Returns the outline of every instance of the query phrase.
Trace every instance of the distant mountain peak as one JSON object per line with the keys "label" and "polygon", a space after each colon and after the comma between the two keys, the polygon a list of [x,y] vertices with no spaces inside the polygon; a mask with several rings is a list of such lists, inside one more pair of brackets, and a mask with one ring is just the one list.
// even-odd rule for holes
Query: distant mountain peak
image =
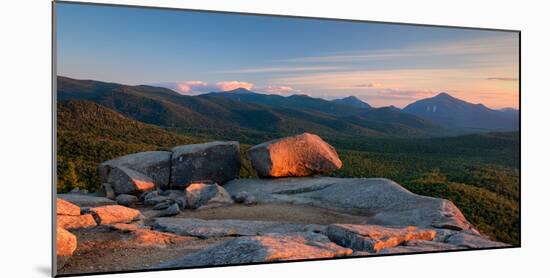
{"label": "distant mountain peak", "polygon": [[332,101],[334,102],[344,104],[361,108],[371,108],[371,106],[369,104],[354,96],[350,96],[339,99],[336,99]]}
{"label": "distant mountain peak", "polygon": [[434,98],[438,98],[442,99],[446,98],[447,99],[456,99],[456,98],[445,92],[441,92],[434,97]]}
{"label": "distant mountain peak", "polygon": [[237,88],[232,90],[224,91],[225,93],[240,94],[244,94],[255,93],[245,88],[239,87],[241,88]]}

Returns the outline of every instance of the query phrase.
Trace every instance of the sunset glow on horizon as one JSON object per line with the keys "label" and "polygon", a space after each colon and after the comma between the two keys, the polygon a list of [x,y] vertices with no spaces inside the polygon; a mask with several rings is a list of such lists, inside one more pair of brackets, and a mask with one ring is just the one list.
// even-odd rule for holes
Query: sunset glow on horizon
{"label": "sunset glow on horizon", "polygon": [[355,96],[376,107],[392,105],[401,107],[420,99],[434,96],[443,91],[471,103],[481,103],[491,108],[519,107],[519,33],[510,32],[374,23],[320,20],[200,12],[112,7],[108,6],[85,6],[63,3],[58,5],[57,44],[58,74],[72,78],[89,79],[135,85],[144,84],[163,86],[188,95],[243,88],[258,92],[283,95],[302,94],[328,99]]}

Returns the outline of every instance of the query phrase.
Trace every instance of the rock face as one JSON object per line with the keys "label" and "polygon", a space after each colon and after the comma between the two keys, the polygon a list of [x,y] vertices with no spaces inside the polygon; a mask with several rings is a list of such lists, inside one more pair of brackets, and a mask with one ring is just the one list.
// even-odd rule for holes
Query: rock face
{"label": "rock face", "polygon": [[[113,189],[115,194],[139,194],[145,191],[149,191],[154,189],[155,187],[154,181],[149,177],[144,174],[123,166],[117,167],[108,167],[108,174],[106,180],[102,180],[111,185]],[[101,171],[107,171],[106,169]]]}
{"label": "rock face", "polygon": [[210,208],[228,205],[233,203],[233,202],[228,192],[222,187],[214,183],[193,183],[188,186],[185,190],[186,194],[187,206],[193,209],[202,208],[200,209]]}
{"label": "rock face", "polygon": [[379,252],[382,249],[395,247],[413,239],[420,240],[430,241],[434,239],[436,235],[436,230],[431,230],[417,229],[416,227],[396,228],[389,228],[380,226],[372,225],[335,224],[329,226],[327,230],[328,237],[334,242],[342,246],[348,247],[358,251],[367,251],[373,253]]}
{"label": "rock face", "polygon": [[215,141],[203,144],[196,144],[179,146],[172,149],[171,172],[171,187],[176,188],[184,188],[194,182],[199,182],[208,180],[216,183],[221,184],[238,177],[241,163],[240,158],[239,143],[234,141],[229,142]]}
{"label": "rock face", "polygon": [[71,256],[76,249],[77,245],[77,240],[76,236],[64,229],[58,226],[56,230],[56,250],[57,256]]}
{"label": "rock face", "polygon": [[98,223],[102,225],[106,224],[119,223],[128,223],[138,219],[141,215],[140,211],[122,206],[118,205],[107,205],[109,206],[96,207],[89,210],[94,216]]}
{"label": "rock face", "polygon": [[72,203],[62,199],[58,198],[57,197],[56,204],[56,214],[59,215],[63,215],[76,216],[80,215],[80,207]]}
{"label": "rock face", "polygon": [[181,258],[155,266],[154,268],[184,267],[214,265],[236,264],[293,260],[311,259],[316,258],[329,258],[349,255],[353,254],[351,249],[341,247],[333,243],[325,236],[313,233],[303,233],[299,234],[279,235],[262,236],[242,237],[233,239]]}
{"label": "rock face", "polygon": [[230,219],[231,220],[209,220],[180,218],[157,218],[153,224],[153,228],[161,231],[173,233],[184,236],[190,236],[202,238],[240,236],[244,236],[267,235],[276,233],[283,234],[302,232],[324,232],[325,227],[321,225],[311,224],[300,224],[265,221],[254,221]]}
{"label": "rock face", "polygon": [[463,230],[473,229],[472,225],[468,222],[457,207],[450,201],[443,199],[421,196],[410,192],[398,184],[388,179],[374,178],[370,179],[356,178],[306,177],[302,178],[256,179],[241,179],[228,182],[223,186],[233,197],[242,192],[246,192],[255,198],[256,203],[284,203],[301,204],[321,207],[343,212],[365,216],[369,223],[387,226],[416,226],[426,228],[442,227],[446,229]]}
{"label": "rock face", "polygon": [[120,168],[124,168],[132,170],[150,178],[154,185],[160,188],[168,187],[170,175],[170,165],[171,152],[163,151],[148,151],[146,152],[136,153],[117,158],[101,163],[98,168],[101,181],[104,182],[113,184],[116,189],[116,182],[121,181],[119,176],[110,176],[114,174],[119,175],[112,172],[113,169]]}
{"label": "rock face", "polygon": [[319,174],[325,174],[342,167],[342,163],[335,149],[316,135],[307,133],[296,136],[273,140],[255,146],[249,149],[246,153],[247,158],[251,161],[252,165],[261,177],[289,177],[294,176],[298,177]]}
{"label": "rock face", "polygon": [[57,215],[57,224],[58,226],[68,230],[73,229],[87,228],[96,226],[97,224],[94,218],[91,214],[84,214],[82,215],[75,216],[71,215]]}
{"label": "rock face", "polygon": [[112,200],[104,197],[99,197],[91,195],[77,194],[57,194],[57,197],[64,200],[72,203],[75,204],[80,207],[93,207],[116,204],[114,203],[116,202]]}

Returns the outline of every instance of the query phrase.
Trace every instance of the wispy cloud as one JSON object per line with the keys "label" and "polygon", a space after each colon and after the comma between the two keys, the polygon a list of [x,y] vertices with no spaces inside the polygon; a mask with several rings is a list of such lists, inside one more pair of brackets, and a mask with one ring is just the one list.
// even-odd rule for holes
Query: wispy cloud
{"label": "wispy cloud", "polygon": [[487,80],[500,81],[504,81],[511,82],[518,81],[518,78],[504,77],[490,77],[488,78],[487,79]]}
{"label": "wispy cloud", "polygon": [[287,67],[270,67],[252,68],[248,68],[232,70],[222,71],[224,73],[278,73],[299,72],[326,71],[343,69],[343,67],[331,66],[317,66],[295,67],[289,66]]}
{"label": "wispy cloud", "polygon": [[289,62],[310,63],[338,63],[359,62],[402,59],[407,58],[416,58],[429,57],[432,59],[436,56],[445,56],[445,57],[470,55],[476,56],[483,55],[492,57],[503,55],[510,57],[510,55],[518,55],[518,48],[517,39],[513,37],[490,37],[486,38],[449,41],[438,43],[421,43],[413,44],[403,47],[391,49],[358,51],[342,53],[335,53],[327,55],[316,56],[298,57],[285,60]]}

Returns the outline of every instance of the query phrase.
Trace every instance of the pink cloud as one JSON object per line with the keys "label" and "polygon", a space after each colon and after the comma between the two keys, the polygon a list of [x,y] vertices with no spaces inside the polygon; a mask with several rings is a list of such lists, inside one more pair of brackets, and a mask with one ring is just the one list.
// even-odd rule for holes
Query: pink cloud
{"label": "pink cloud", "polygon": [[201,81],[185,81],[187,82],[176,83],[176,88],[179,92],[184,93],[188,93],[194,91],[201,91],[201,89],[207,88],[208,84],[208,83]]}
{"label": "pink cloud", "polygon": [[270,94],[287,95],[296,94],[300,94],[303,92],[301,91],[288,86],[273,86],[269,85],[271,86],[262,87],[257,89],[259,91],[264,92]]}
{"label": "pink cloud", "polygon": [[251,90],[254,86],[254,84],[248,82],[240,81],[224,81],[216,83],[216,87],[221,90],[224,91],[228,91],[233,90],[239,88],[243,88],[249,90]]}

